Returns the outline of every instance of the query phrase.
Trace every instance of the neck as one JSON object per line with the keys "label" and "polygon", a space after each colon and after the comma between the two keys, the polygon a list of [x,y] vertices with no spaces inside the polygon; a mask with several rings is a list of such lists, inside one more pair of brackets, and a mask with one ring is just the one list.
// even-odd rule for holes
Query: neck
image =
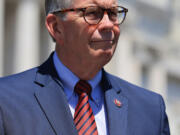
{"label": "neck", "polygon": [[59,58],[64,65],[79,78],[82,80],[89,80],[93,79],[96,75],[102,68],[102,66],[93,63],[89,64],[91,63],[84,61],[86,60],[82,60],[82,61],[78,59],[79,60],[76,60],[73,58],[64,57],[66,56],[62,54],[61,56],[61,53],[57,53],[58,58]]}

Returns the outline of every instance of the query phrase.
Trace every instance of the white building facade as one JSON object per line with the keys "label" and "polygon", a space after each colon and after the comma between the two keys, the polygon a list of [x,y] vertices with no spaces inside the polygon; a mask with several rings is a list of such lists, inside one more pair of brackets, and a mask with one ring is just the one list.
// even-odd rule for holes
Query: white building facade
{"label": "white building facade", "polygon": [[[180,39],[179,35],[180,31],[180,1],[176,0],[172,1],[168,0],[153,0],[149,1],[139,0],[128,0],[123,2],[121,4],[129,9],[125,23],[121,27],[121,35],[115,55],[110,63],[105,68],[110,72],[126,80],[159,93],[164,97],[166,104],[170,123],[171,133],[173,135],[180,135],[180,108],[179,110],[180,102]],[[44,1],[39,0],[0,0],[0,77],[20,72],[33,67],[37,66],[45,60],[46,60],[49,55],[55,47],[44,25],[45,20],[44,5]]]}

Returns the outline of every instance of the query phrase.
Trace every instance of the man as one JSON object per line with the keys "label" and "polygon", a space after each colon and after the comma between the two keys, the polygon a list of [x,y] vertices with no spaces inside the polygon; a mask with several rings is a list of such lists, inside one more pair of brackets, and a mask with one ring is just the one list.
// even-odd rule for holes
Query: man
{"label": "man", "polygon": [[109,62],[115,51],[120,33],[120,26],[123,22],[128,10],[120,5],[117,0],[46,0],[46,26],[50,34],[56,43],[56,47],[55,51],[45,63],[38,67],[22,73],[0,79],[0,135],[83,135],[98,135],[170,135],[167,117],[165,111],[165,106],[162,97],[157,94],[131,84],[107,73],[102,67]]}

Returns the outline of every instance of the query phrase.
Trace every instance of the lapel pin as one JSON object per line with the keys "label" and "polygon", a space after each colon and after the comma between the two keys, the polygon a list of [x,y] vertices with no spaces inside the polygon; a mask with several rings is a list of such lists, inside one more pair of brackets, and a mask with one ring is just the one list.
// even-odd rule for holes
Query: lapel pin
{"label": "lapel pin", "polygon": [[121,106],[122,108],[122,103],[117,99],[115,99],[114,102],[116,106],[120,108]]}

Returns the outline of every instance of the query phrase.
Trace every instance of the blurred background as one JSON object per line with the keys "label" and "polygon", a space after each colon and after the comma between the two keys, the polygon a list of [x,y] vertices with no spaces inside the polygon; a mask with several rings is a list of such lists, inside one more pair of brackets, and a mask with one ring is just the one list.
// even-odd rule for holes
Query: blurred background
{"label": "blurred background", "polygon": [[[163,96],[165,100],[170,123],[171,133],[173,135],[180,135],[180,57],[180,0],[153,0],[149,1],[141,0],[122,0],[122,6],[128,7],[129,11],[124,24],[120,26],[121,30],[121,34],[117,50],[112,60],[105,68],[110,72],[130,82],[159,93]],[[44,0],[0,0],[0,77],[20,72],[33,67],[37,66],[48,58],[49,54],[51,53],[55,46],[50,37],[44,25],[45,20],[44,5]]]}

